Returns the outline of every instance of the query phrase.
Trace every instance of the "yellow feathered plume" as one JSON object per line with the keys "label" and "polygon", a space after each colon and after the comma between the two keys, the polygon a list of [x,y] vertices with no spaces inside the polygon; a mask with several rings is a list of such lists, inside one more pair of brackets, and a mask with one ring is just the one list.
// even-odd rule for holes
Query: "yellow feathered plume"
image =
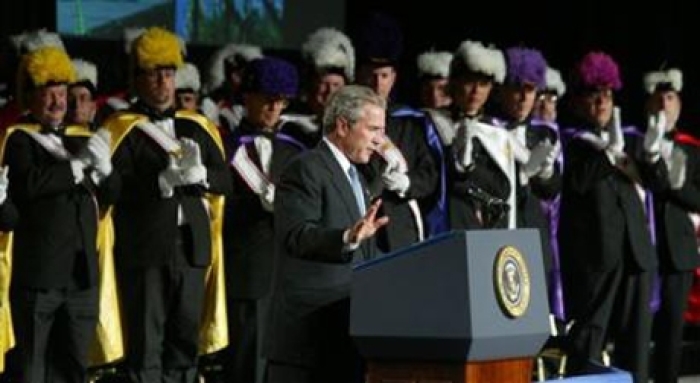
{"label": "yellow feathered plume", "polygon": [[52,82],[59,83],[71,83],[75,81],[76,77],[76,73],[70,58],[63,50],[53,47],[44,47],[25,55],[22,60],[22,67],[32,84],[36,87],[40,87]]}
{"label": "yellow feathered plume", "polygon": [[181,49],[180,42],[176,35],[171,32],[159,27],[151,27],[144,32],[135,42],[134,50],[137,66],[142,69],[151,70],[159,67],[172,66],[178,68],[183,65],[183,59]]}

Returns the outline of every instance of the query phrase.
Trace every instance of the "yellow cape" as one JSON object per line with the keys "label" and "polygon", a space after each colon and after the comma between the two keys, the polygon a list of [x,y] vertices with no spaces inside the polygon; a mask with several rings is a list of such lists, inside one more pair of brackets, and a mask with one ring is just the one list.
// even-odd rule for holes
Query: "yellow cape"
{"label": "yellow cape", "polygon": [[[224,206],[224,196],[209,194],[206,196],[211,208],[211,220],[212,262],[206,273],[206,297],[200,333],[199,352],[203,355],[218,351],[226,347],[229,342],[226,307],[222,233]],[[112,154],[117,149],[126,135],[140,122],[147,120],[147,116],[126,112],[116,114],[105,122],[104,126],[111,132],[112,142]],[[192,112],[178,111],[176,117],[189,119],[195,122],[211,136],[224,157],[223,143],[216,126],[203,116]]]}
{"label": "yellow cape", "polygon": [[[96,340],[91,349],[90,361],[92,365],[100,365],[115,361],[123,357],[124,353],[117,296],[113,261],[112,246],[104,246],[106,242],[105,235],[111,231],[111,221],[102,218],[98,230],[98,248],[100,273],[99,288],[99,314]],[[4,371],[4,356],[15,344],[10,307],[9,294],[12,260],[11,254],[13,233],[0,233],[0,372]],[[39,132],[41,128],[36,124],[26,124],[9,127],[0,138],[0,164],[4,164],[5,145],[9,136],[16,131]],[[68,126],[66,130],[66,135],[87,137],[92,134],[88,129],[78,126]]]}

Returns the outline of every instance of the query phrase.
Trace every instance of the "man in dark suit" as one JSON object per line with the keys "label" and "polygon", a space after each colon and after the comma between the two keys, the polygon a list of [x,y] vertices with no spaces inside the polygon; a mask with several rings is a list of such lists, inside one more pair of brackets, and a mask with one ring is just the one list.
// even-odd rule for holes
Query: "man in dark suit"
{"label": "man in dark suit", "polygon": [[209,266],[217,261],[216,252],[222,244],[216,244],[212,228],[223,213],[217,209],[220,201],[214,197],[230,193],[231,182],[223,157],[221,142],[215,127],[199,114],[174,110],[176,68],[183,64],[178,38],[170,32],[159,28],[150,28],[135,40],[132,47],[132,75],[138,101],[127,111],[116,114],[104,123],[118,142],[113,155],[114,166],[122,181],[122,193],[113,210],[115,233],[115,263],[125,321],[127,345],[125,362],[131,382],[195,382],[200,344],[209,345],[209,339],[200,339],[200,329],[203,320],[206,300],[206,278]]}
{"label": "man in dark suit", "polygon": [[369,206],[370,197],[361,185],[354,165],[366,163],[383,142],[386,102],[369,88],[351,85],[342,88],[333,95],[326,108],[323,119],[324,137],[317,147],[299,156],[287,166],[278,184],[275,205],[275,230],[277,253],[273,283],[273,292],[266,336],[266,355],[269,361],[268,383],[323,382],[363,382],[360,358],[349,335],[349,295],[352,273],[352,263],[373,258],[375,254],[372,239],[378,229],[387,224],[388,217],[376,218],[376,213],[382,201],[378,200]]}
{"label": "man in dark suit", "polygon": [[87,381],[88,355],[95,336],[98,317],[98,283],[99,277],[97,240],[99,209],[114,201],[119,190],[118,178],[113,176],[109,152],[110,142],[109,134],[104,131],[94,135],[83,127],[63,125],[67,107],[67,84],[74,81],[75,73],[70,59],[62,49],[47,47],[26,54],[20,67],[19,102],[30,111],[18,124],[10,126],[5,139],[2,162],[11,169],[9,195],[17,207],[20,217],[14,232],[12,279],[10,295],[17,346],[14,352],[11,381],[33,383],[49,381],[78,383]]}

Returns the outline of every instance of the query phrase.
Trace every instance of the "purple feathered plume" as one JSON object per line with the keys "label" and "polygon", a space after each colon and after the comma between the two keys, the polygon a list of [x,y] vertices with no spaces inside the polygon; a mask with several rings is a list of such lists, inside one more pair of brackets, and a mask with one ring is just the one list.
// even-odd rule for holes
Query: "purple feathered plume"
{"label": "purple feathered plume", "polygon": [[622,82],[617,64],[612,57],[602,52],[591,52],[584,56],[575,69],[575,81],[577,85],[583,88],[599,88],[604,87],[619,91],[622,87]]}
{"label": "purple feathered plume", "polygon": [[534,84],[539,89],[543,89],[546,85],[546,73],[547,63],[540,51],[533,49],[518,47],[511,47],[506,50],[507,73],[506,78],[506,82],[517,84],[522,84],[527,83]]}
{"label": "purple feathered plume", "polygon": [[288,61],[282,59],[271,57],[264,57],[252,61],[245,73],[242,86],[244,91],[260,93],[267,95],[277,96],[294,97],[298,90],[298,75],[296,67]]}

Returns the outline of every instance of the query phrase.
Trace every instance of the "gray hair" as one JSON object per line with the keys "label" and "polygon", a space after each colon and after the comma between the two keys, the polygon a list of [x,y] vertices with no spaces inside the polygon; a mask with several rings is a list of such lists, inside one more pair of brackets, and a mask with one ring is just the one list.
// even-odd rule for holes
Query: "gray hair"
{"label": "gray hair", "polygon": [[377,94],[375,91],[368,87],[359,85],[347,85],[334,92],[328,101],[324,111],[322,123],[323,123],[324,134],[331,133],[335,128],[335,123],[338,118],[343,118],[352,126],[364,117],[364,107],[367,105],[374,105],[386,109],[387,104],[385,99]]}

